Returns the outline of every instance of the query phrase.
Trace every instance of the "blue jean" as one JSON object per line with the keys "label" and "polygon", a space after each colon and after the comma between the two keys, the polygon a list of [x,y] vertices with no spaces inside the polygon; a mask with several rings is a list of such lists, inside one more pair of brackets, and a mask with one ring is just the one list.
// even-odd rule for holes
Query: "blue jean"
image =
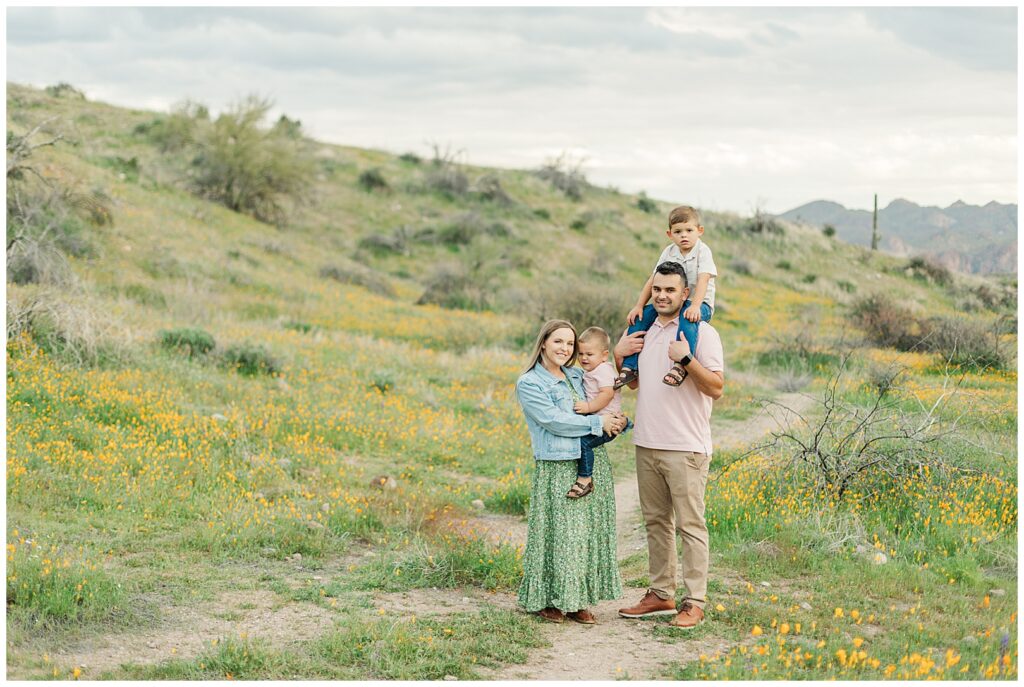
{"label": "blue jean", "polygon": [[[683,312],[691,305],[691,300],[686,300],[679,315],[679,325],[676,340],[687,340],[692,356],[694,356],[697,343],[699,322],[710,322],[713,312],[707,303],[701,303],[700,311],[702,316],[698,322],[691,322],[683,316]],[[652,304],[648,304],[644,308],[642,315],[635,323],[628,328],[629,335],[638,331],[647,331],[656,319],[657,315]],[[632,354],[624,359],[622,367],[638,371],[638,354]]]}
{"label": "blue jean", "polygon": [[[593,472],[594,456],[593,449],[612,441],[617,435],[611,435],[603,432],[601,435],[587,435],[580,438],[581,452],[581,456],[578,460],[578,470],[577,475],[580,477],[591,477]],[[625,432],[630,430],[633,426],[632,420],[627,419],[626,427],[621,431]]]}

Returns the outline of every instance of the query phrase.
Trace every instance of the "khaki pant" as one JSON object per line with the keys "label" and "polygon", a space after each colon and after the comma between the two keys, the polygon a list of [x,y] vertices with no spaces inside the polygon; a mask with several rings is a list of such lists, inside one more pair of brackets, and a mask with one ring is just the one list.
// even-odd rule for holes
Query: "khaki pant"
{"label": "khaki pant", "polygon": [[684,599],[701,608],[705,605],[709,560],[708,532],[704,516],[705,509],[704,498],[710,460],[706,454],[682,451],[665,451],[636,446],[636,467],[640,502],[646,526],[649,556],[650,588],[662,599],[675,599],[677,559],[675,531],[679,531],[683,539],[682,572],[687,594]]}

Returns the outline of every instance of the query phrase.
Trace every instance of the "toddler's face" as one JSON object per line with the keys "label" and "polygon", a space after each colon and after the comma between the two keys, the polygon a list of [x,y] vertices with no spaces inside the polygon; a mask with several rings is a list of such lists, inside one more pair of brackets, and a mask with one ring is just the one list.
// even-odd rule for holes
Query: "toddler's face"
{"label": "toddler's face", "polygon": [[692,249],[696,242],[704,234],[704,227],[693,221],[674,223],[667,231],[667,235],[683,252],[687,252]]}
{"label": "toddler's face", "polygon": [[580,341],[579,346],[578,359],[581,367],[586,371],[592,371],[599,365],[608,360],[609,351],[604,349],[594,342],[586,342]]}

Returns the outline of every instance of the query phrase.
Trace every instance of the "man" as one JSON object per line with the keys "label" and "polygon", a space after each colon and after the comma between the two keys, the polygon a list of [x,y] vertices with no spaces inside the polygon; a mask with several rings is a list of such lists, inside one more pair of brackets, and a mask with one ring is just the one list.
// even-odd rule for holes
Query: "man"
{"label": "man", "polygon": [[[650,588],[638,605],[618,610],[621,617],[636,618],[660,615],[676,615],[670,624],[687,630],[703,622],[709,560],[708,533],[704,516],[704,496],[712,450],[710,431],[711,403],[722,396],[724,385],[723,351],[720,336],[710,324],[700,322],[695,355],[691,357],[688,342],[676,340],[681,307],[690,293],[685,272],[678,263],[666,262],[657,266],[652,283],[652,297],[657,319],[646,333],[623,334],[614,351],[618,366],[627,355],[640,353],[639,378],[628,386],[638,390],[634,435],[639,496],[647,532],[650,578]],[[682,568],[686,595],[678,612],[675,605],[677,559],[675,534],[678,529],[683,539]],[[685,381],[677,388],[661,382],[675,361],[687,370]]]}

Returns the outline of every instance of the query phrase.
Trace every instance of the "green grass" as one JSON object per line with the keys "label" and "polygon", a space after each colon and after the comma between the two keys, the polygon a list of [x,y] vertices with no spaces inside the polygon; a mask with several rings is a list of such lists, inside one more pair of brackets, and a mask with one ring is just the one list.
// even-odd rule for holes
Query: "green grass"
{"label": "green grass", "polygon": [[441,619],[344,616],[316,640],[291,644],[285,648],[275,649],[255,639],[229,637],[212,644],[197,659],[172,661],[156,666],[128,666],[101,676],[108,679],[210,680],[215,679],[291,679],[303,675],[318,675],[324,679],[439,680],[451,675],[459,679],[481,679],[479,668],[526,662],[529,649],[543,645],[535,630],[536,620],[524,614],[485,608],[477,613],[464,613]]}

